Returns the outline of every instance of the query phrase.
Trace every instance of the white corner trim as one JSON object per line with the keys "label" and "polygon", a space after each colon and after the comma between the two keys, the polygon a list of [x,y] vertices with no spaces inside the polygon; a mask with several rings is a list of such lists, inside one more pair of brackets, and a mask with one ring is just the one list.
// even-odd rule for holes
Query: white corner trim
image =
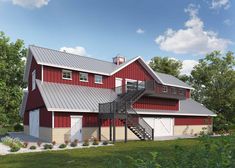
{"label": "white corner trim", "polygon": [[52,128],[54,128],[54,111],[52,111]]}

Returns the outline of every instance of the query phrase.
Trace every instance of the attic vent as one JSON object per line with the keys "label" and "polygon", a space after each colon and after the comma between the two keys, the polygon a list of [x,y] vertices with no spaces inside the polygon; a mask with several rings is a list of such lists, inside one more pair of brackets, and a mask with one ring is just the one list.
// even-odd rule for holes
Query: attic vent
{"label": "attic vent", "polygon": [[113,58],[113,63],[117,65],[121,65],[119,64],[125,63],[126,59],[125,57],[118,54],[117,56]]}

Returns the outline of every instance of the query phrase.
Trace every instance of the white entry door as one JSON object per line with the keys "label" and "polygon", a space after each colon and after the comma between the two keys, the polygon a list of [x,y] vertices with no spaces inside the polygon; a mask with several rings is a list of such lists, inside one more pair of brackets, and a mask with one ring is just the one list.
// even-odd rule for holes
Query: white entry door
{"label": "white entry door", "polygon": [[173,118],[149,118],[151,117],[147,118],[147,117],[143,119],[154,129],[154,137],[165,136],[172,136],[173,134]]}
{"label": "white entry door", "polygon": [[117,94],[122,94],[122,79],[120,78],[116,78],[115,81],[115,87],[116,89],[115,90]]}
{"label": "white entry door", "polygon": [[29,117],[29,131],[30,135],[35,137],[39,137],[39,109],[31,111],[30,110]]}
{"label": "white entry door", "polygon": [[74,141],[76,138],[78,141],[82,141],[82,116],[71,116],[71,141]]}

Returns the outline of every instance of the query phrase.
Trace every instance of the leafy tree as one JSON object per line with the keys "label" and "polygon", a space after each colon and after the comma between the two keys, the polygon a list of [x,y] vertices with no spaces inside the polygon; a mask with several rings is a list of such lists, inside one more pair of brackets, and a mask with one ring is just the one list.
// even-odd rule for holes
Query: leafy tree
{"label": "leafy tree", "polygon": [[182,68],[182,62],[177,60],[166,57],[156,57],[152,58],[149,64],[152,69],[157,72],[164,73],[172,75],[176,77],[179,77],[180,71]]}
{"label": "leafy tree", "polygon": [[220,51],[215,51],[205,56],[207,57],[203,59],[199,60],[199,64],[197,65],[191,73],[192,77],[192,85],[195,89],[192,93],[193,98],[197,101],[202,103],[210,109],[219,114],[222,114],[226,119],[230,121],[234,118],[235,114],[235,73],[234,68],[235,64],[235,60],[234,56],[232,52],[228,52],[223,56]]}
{"label": "leafy tree", "polygon": [[19,122],[20,118],[19,117],[19,109],[22,97],[22,89],[24,85],[23,80],[23,74],[25,62],[26,52],[23,41],[21,40],[17,40],[14,42],[10,42],[10,38],[6,36],[3,32],[0,32],[0,126],[2,126]]}

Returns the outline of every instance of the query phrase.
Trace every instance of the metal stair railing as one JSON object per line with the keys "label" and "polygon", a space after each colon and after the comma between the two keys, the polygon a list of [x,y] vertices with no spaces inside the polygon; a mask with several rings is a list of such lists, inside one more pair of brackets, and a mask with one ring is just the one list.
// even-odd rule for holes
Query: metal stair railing
{"label": "metal stair railing", "polygon": [[118,87],[120,88],[115,88],[115,90],[123,90],[125,87],[125,93],[119,94],[119,97],[112,102],[104,103],[99,104],[99,112],[102,113],[114,113],[126,115],[127,119],[127,124],[133,127],[135,127],[135,131],[139,133],[141,135],[137,136],[142,139],[146,139],[153,140],[154,138],[154,130],[137,112],[132,108],[132,104],[136,101],[143,95],[145,91],[154,90],[154,82],[152,81],[145,81],[140,83],[139,84],[138,82],[136,86],[131,87],[123,86]]}

